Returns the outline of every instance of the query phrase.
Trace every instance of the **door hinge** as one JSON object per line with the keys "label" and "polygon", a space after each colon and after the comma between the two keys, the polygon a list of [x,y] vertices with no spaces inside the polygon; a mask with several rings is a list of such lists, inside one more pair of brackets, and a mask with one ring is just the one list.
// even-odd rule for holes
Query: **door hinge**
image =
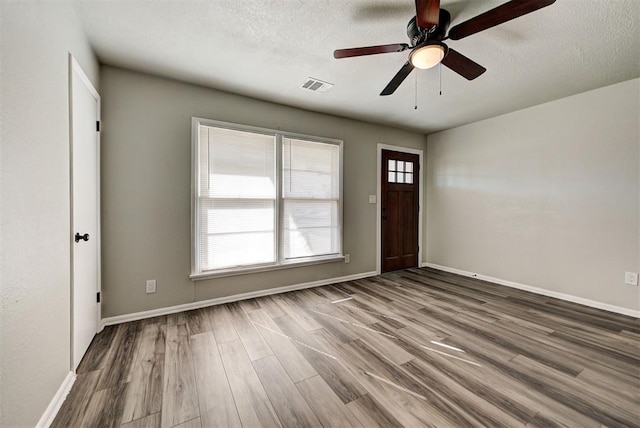
{"label": "door hinge", "polygon": [[100,132],[100,121],[96,121],[96,131],[99,132]]}
{"label": "door hinge", "polygon": [[101,293],[99,292],[97,292],[97,303],[100,303],[101,301]]}

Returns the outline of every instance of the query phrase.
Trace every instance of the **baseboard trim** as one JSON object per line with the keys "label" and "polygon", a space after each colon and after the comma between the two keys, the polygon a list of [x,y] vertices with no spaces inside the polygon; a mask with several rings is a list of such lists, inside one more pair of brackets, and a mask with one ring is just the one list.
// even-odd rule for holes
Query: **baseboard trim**
{"label": "baseboard trim", "polygon": [[52,423],[65,400],[71,389],[76,379],[76,374],[71,370],[67,375],[45,411],[36,425],[36,428],[48,428]]}
{"label": "baseboard trim", "polygon": [[630,309],[604,303],[567,294],[557,292],[537,287],[515,282],[471,272],[449,267],[431,263],[423,262],[420,267],[427,267],[478,279],[537,294],[555,298],[566,301],[576,303],[595,308],[624,315],[640,318],[640,311]]}
{"label": "baseboard trim", "polygon": [[227,303],[259,297],[326,285],[365,278],[378,275],[375,271],[368,272],[333,278],[279,287],[260,290],[228,296],[217,298],[197,301],[189,303],[134,313],[111,317],[102,319],[101,329],[105,326],[112,325],[180,312],[190,310]]}

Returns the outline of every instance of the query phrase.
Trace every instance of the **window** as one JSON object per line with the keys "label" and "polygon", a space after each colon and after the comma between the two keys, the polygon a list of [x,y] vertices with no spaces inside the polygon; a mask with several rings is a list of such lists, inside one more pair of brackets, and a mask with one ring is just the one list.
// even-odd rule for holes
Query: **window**
{"label": "window", "polygon": [[341,141],[306,136],[265,129],[260,129],[194,118],[193,123],[193,184],[192,279],[211,276],[332,260],[342,256],[341,232]]}
{"label": "window", "polygon": [[340,185],[339,180],[339,145],[321,143],[283,137],[282,149],[283,167],[282,191],[284,220],[283,231],[284,257],[289,260],[297,258],[340,253],[340,234],[338,218]]}
{"label": "window", "polygon": [[388,161],[388,183],[400,183],[413,184],[413,162],[409,161],[406,161],[390,159]]}

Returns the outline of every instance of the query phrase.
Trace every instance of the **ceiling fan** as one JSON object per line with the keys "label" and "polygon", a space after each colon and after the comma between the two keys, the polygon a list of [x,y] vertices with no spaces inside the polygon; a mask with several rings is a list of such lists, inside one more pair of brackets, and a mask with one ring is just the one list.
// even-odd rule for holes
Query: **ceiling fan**
{"label": "ceiling fan", "polygon": [[416,16],[411,19],[407,26],[407,32],[411,45],[403,43],[334,50],[335,59],[395,52],[400,52],[411,49],[409,59],[381,92],[382,96],[393,94],[414,68],[427,69],[440,63],[469,80],[473,80],[485,72],[485,68],[445,44],[445,40],[458,40],[553,4],[556,0],[512,0],[466,21],[454,26],[447,32],[451,19],[450,13],[444,9],[440,9],[440,0],[415,0],[416,10]]}

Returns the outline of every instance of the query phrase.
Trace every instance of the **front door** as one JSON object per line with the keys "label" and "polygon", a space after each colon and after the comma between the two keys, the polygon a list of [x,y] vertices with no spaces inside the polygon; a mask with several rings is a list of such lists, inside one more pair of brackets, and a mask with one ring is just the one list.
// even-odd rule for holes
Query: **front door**
{"label": "front door", "polygon": [[72,268],[73,279],[72,286],[72,316],[73,370],[77,367],[97,331],[99,318],[99,306],[97,302],[97,294],[99,290],[99,138],[97,123],[99,116],[99,95],[77,63],[71,57],[71,117],[72,159],[72,243],[73,247]]}
{"label": "front door", "polygon": [[382,239],[381,246],[382,272],[418,267],[418,249],[419,193],[419,155],[387,150],[382,150],[381,193],[381,219]]}

